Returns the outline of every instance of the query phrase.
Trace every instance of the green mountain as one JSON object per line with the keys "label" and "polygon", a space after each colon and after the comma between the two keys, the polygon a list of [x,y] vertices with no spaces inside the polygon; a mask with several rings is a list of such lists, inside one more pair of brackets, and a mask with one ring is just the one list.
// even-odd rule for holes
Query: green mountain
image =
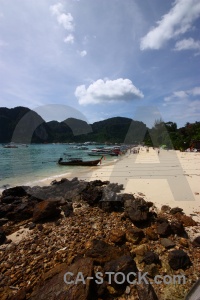
{"label": "green mountain", "polygon": [[188,123],[183,127],[178,129],[176,123],[172,122],[165,123],[161,120],[157,120],[152,128],[149,130],[143,122],[135,121],[129,118],[119,117],[110,118],[108,119],[90,124],[84,121],[73,118],[69,118],[61,122],[55,121],[46,122],[34,111],[24,107],[16,107],[11,109],[5,108],[0,108],[0,143],[18,142],[19,143],[36,143],[69,142],[83,142],[90,141],[102,143],[128,143],[133,144],[143,142],[147,145],[156,147],[163,146],[170,148],[180,149],[184,150],[193,144],[200,141],[200,122]]}
{"label": "green mountain", "polygon": [[4,108],[0,108],[0,143],[16,142],[25,143],[63,142],[82,142],[89,141],[115,143],[119,143],[128,142],[132,143],[142,141],[146,131],[146,126],[144,123],[127,118],[119,117],[112,118],[91,124],[87,124],[87,122],[73,118],[69,118],[61,122],[55,121],[45,122],[36,112],[24,107],[17,107],[12,109]]}
{"label": "green mountain", "polygon": [[3,143],[13,142],[28,143],[32,143],[36,142],[36,143],[48,141],[51,137],[51,132],[49,128],[43,119],[35,112],[27,108],[23,107],[16,107],[11,109],[5,108],[0,108],[0,142]]}

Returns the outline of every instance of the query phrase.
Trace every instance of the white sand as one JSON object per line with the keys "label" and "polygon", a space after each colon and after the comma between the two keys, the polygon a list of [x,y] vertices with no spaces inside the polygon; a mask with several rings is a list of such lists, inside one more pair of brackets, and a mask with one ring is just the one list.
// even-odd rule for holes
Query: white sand
{"label": "white sand", "polygon": [[121,157],[117,162],[106,164],[106,161],[102,163],[102,167],[97,167],[87,174],[76,174],[80,179],[93,180],[97,179],[106,180],[123,184],[125,189],[124,192],[140,195],[144,195],[144,198],[148,201],[152,201],[159,208],[163,205],[168,205],[171,207],[181,207],[187,215],[192,214],[196,214],[192,217],[197,221],[200,221],[200,153],[187,153],[185,152],[161,150],[159,156],[157,151],[152,148],[147,153],[145,148],[142,148],[139,154],[131,154],[129,153]]}

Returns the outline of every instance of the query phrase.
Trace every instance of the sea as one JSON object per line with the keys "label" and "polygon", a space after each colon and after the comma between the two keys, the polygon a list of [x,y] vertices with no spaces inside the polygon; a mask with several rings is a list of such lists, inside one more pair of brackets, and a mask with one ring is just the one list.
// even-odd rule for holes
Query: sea
{"label": "sea", "polygon": [[[5,148],[0,145],[0,194],[4,189],[19,185],[43,185],[41,183],[50,179],[54,180],[58,177],[66,177],[70,175],[74,177],[78,177],[79,173],[84,171],[87,172],[92,167],[74,166],[61,166],[56,163],[61,156],[64,161],[74,158],[80,158],[84,160],[94,160],[100,158],[97,156],[88,156],[88,152],[97,146],[92,145],[88,145],[88,150],[83,150],[75,149],[76,145],[66,144],[32,144],[28,145],[17,145],[19,148]],[[109,160],[113,160],[113,157],[105,158]],[[101,147],[106,145],[97,145]]]}

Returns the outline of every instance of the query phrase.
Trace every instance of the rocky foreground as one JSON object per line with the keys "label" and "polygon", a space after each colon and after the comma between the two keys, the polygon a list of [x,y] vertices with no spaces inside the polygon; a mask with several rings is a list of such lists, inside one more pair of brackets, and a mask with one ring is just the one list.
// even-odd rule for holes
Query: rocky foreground
{"label": "rocky foreground", "polygon": [[[51,186],[45,187],[17,187],[5,190],[0,199],[0,300],[6,300],[43,299],[47,300],[54,299],[95,299],[170,300],[184,299],[188,291],[200,276],[200,238],[198,225],[190,216],[186,216],[180,208],[171,208],[164,205],[159,213],[152,203],[132,195],[122,193],[123,186],[98,180],[91,182],[80,181],[75,177],[72,181],[65,179],[52,182]],[[125,276],[131,272],[144,274],[146,271],[148,282],[144,281],[138,284],[131,284],[126,281],[122,284],[117,283],[113,274],[110,278],[106,272],[122,272]],[[184,275],[187,282],[178,284],[174,282],[155,284],[154,279],[156,275],[165,276]],[[73,273],[75,280],[78,272],[82,272],[84,281],[68,284],[64,282],[64,276],[67,271]],[[97,272],[103,273],[103,281],[100,285],[93,278]]]}

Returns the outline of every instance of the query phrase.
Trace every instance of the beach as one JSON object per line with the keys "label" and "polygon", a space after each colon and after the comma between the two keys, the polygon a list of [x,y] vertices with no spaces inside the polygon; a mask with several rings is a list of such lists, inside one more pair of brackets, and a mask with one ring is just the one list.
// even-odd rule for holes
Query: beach
{"label": "beach", "polygon": [[[153,202],[155,206],[159,209],[164,205],[167,205],[171,207],[180,207],[187,215],[191,215],[195,220],[200,222],[200,188],[199,184],[200,174],[200,153],[192,153],[161,149],[159,155],[157,149],[149,148],[149,152],[147,152],[145,147],[140,147],[140,151],[139,154],[130,153],[129,149],[127,153],[112,161],[102,160],[102,164],[100,166],[84,169],[86,168],[80,168],[78,169],[75,166],[71,172],[66,174],[66,178],[71,179],[77,176],[79,180],[93,181],[91,180],[108,180],[113,183],[123,184],[124,188],[124,193],[130,193],[134,195],[141,196],[146,200]],[[52,179],[40,181],[39,185],[49,185]],[[63,176],[61,175],[54,178],[60,180]]]}
{"label": "beach", "polygon": [[[0,299],[46,299],[46,294],[53,296],[62,291],[67,299],[80,299],[76,295],[81,295],[82,299],[97,299],[96,293],[102,293],[100,299],[110,299],[110,295],[115,299],[143,299],[144,289],[151,289],[158,297],[153,299],[172,300],[171,295],[175,295],[177,300],[182,300],[199,277],[200,255],[199,214],[199,193],[198,180],[200,173],[198,168],[200,157],[199,153],[186,153],[169,150],[161,150],[150,148],[148,153],[146,147],[141,147],[137,155],[130,148],[127,153],[112,160],[106,159],[102,161],[101,165],[94,167],[74,167],[69,170],[64,165],[61,169],[62,174],[54,174],[49,178],[32,183],[32,187],[28,186],[24,187],[19,186],[5,190],[1,196],[2,226],[0,233],[0,251],[1,255],[0,264],[2,275],[2,285],[0,289]],[[94,278],[90,275],[98,271],[106,272],[114,268],[114,272],[121,272],[126,275],[128,271],[146,272],[150,283],[136,285],[129,282],[121,289],[121,285],[108,282],[106,278],[103,286],[95,285],[94,292],[92,288],[82,289],[82,284],[65,285],[63,277],[67,270],[75,274],[84,269],[84,277],[90,278],[91,285],[95,283]],[[180,274],[185,278],[185,283],[163,282],[159,285],[153,281],[156,275],[169,278]],[[72,288],[75,296],[70,298]]]}
{"label": "beach", "polygon": [[146,147],[140,147],[140,154],[133,154],[131,149],[125,154],[112,159],[106,157],[102,160],[101,165],[94,167],[83,167],[79,166],[71,167],[62,167],[48,171],[49,175],[48,177],[42,174],[42,171],[34,177],[34,172],[31,180],[21,181],[16,177],[15,182],[13,179],[13,185],[46,186],[50,185],[53,180],[59,180],[63,178],[71,179],[76,177],[80,180],[92,181],[93,180],[107,180],[113,183],[123,184],[124,188],[124,193],[130,193],[134,195],[141,196],[146,200],[153,202],[155,206],[159,209],[164,205],[168,205],[171,207],[181,207],[187,215],[192,215],[196,221],[200,221],[200,189],[199,185],[200,173],[200,153],[190,152],[183,152],[172,150],[167,150],[161,149],[158,155],[158,149],[149,148],[149,152],[146,151]]}

